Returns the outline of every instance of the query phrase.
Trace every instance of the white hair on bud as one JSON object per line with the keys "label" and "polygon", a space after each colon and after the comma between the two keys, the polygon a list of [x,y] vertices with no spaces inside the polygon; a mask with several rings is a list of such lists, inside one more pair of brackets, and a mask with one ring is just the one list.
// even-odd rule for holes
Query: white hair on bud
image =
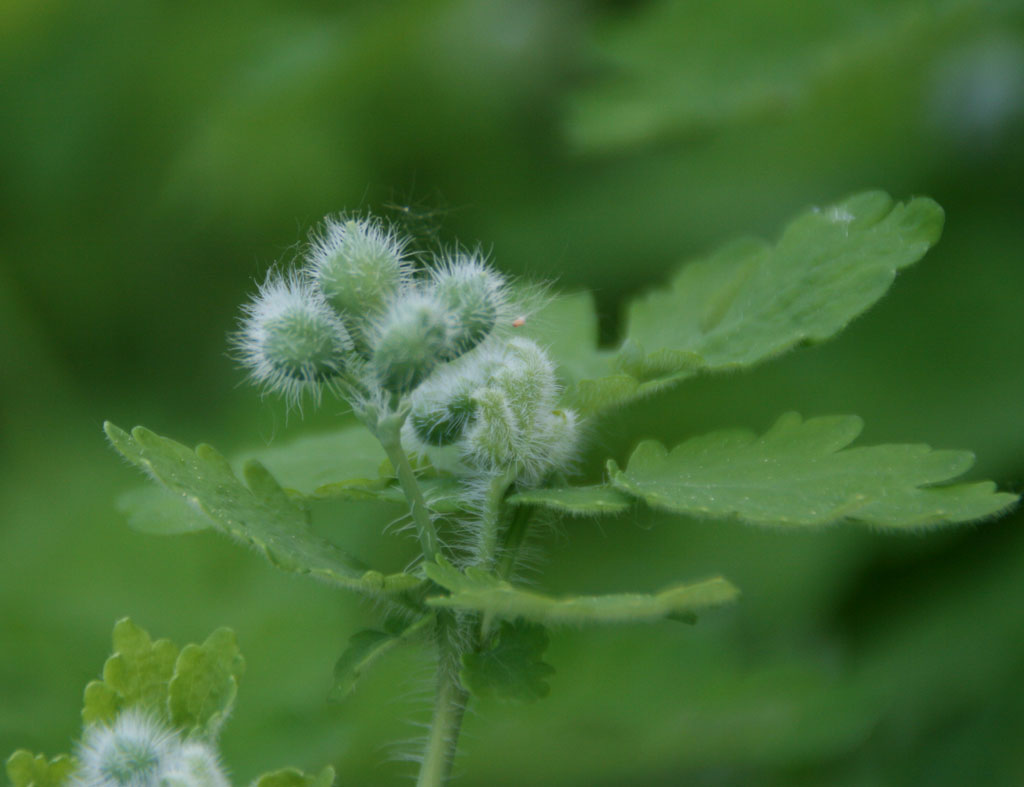
{"label": "white hair on bud", "polygon": [[282,394],[290,406],[299,405],[304,393],[309,393],[318,405],[323,387],[335,387],[334,378],[344,370],[352,344],[349,333],[337,315],[310,282],[294,271],[284,275],[271,271],[250,303],[243,306],[240,329],[234,338],[237,359],[248,369],[250,380],[268,392]]}
{"label": "white hair on bud", "polygon": [[157,787],[162,764],[180,747],[179,737],[150,714],[134,709],[130,709],[119,714],[112,724],[94,724],[87,727],[76,753],[78,767],[71,780],[72,787]]}

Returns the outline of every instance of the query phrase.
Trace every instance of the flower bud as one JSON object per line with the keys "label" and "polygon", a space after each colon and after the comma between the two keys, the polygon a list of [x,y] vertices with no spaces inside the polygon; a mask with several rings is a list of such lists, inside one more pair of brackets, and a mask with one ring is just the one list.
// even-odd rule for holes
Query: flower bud
{"label": "flower bud", "polygon": [[342,318],[360,346],[366,343],[372,321],[386,311],[388,305],[408,281],[411,267],[404,257],[405,241],[389,230],[379,220],[356,218],[337,220],[328,218],[319,234],[313,236],[306,255],[310,276],[328,303]]}
{"label": "flower bud", "polygon": [[146,787],[157,784],[162,762],[178,748],[178,737],[149,715],[132,709],[120,714],[110,726],[99,724],[88,727],[79,748],[77,758],[79,766],[71,782],[78,787]]}
{"label": "flower bud", "polygon": [[158,784],[162,787],[230,787],[230,783],[225,775],[216,752],[207,744],[197,741],[191,741],[183,744],[166,758],[158,775]]}
{"label": "flower bud", "polygon": [[251,379],[266,389],[280,391],[291,404],[298,403],[304,391],[310,391],[315,399],[319,400],[321,384],[328,383],[342,372],[346,365],[352,344],[345,327],[312,286],[293,274],[285,278],[272,274],[267,279],[252,302],[243,308],[244,315],[240,332],[236,341],[242,363],[248,367]]}
{"label": "flower bud", "polygon": [[372,366],[381,387],[394,394],[405,394],[416,388],[434,369],[437,365],[449,356],[451,343],[450,315],[438,299],[428,292],[409,292],[397,298],[377,328],[372,345]]}
{"label": "flower bud", "polygon": [[524,436],[515,416],[503,392],[496,387],[487,387],[477,391],[473,398],[477,408],[477,416],[472,426],[466,433],[463,449],[473,463],[488,469],[506,468],[515,464],[522,456],[521,446]]}
{"label": "flower bud", "polygon": [[492,382],[505,392],[510,406],[525,431],[530,432],[539,414],[551,411],[555,407],[558,391],[554,367],[542,348],[530,339],[517,337],[508,341],[505,350],[505,364],[493,374]]}
{"label": "flower bud", "polygon": [[503,278],[490,270],[483,262],[472,256],[461,255],[447,261],[433,273],[434,290],[438,298],[454,316],[453,339],[451,360],[473,349],[491,334],[495,327],[505,303],[505,284]]}
{"label": "flower bud", "polygon": [[429,446],[442,447],[454,444],[461,438],[465,430],[474,420],[477,406],[470,390],[466,389],[456,392],[446,400],[420,401],[415,403],[410,414],[410,422],[417,438]]}

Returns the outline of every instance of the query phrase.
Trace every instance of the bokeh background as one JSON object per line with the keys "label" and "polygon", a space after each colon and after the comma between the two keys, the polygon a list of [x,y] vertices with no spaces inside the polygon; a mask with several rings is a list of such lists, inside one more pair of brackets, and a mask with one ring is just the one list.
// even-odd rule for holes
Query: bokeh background
{"label": "bokeh background", "polygon": [[[642,436],[672,442],[723,426],[763,429],[781,412],[862,414],[867,442],[913,441],[977,451],[976,477],[1021,492],[1024,478],[1024,4],[1009,0],[719,0],[715,2],[494,0],[235,2],[1,0],[0,34],[0,755],[22,746],[54,755],[78,734],[81,690],[107,657],[113,620],[128,614],[155,635],[195,642],[223,623],[236,628],[249,666],[222,749],[238,783],[274,767],[336,765],[340,786],[407,784],[413,767],[399,759],[427,716],[429,664],[409,652],[390,656],[344,705],[326,704],[332,666],[349,634],[373,621],[372,610],[329,588],[284,574],[210,532],[165,539],[130,531],[113,501],[141,480],[103,441],[103,419],[237,452],[330,428],[343,418],[338,404],[298,419],[244,385],[226,350],[239,305],[274,260],[286,260],[324,213],[369,208],[403,222],[426,243],[480,243],[503,270],[596,291],[605,341],[614,342],[623,299],[663,280],[685,259],[742,233],[773,235],[793,212],[868,187],[935,197],[948,211],[943,241],[838,339],[743,374],[697,381],[615,415],[595,430],[583,477],[600,478],[603,458],[623,459]],[[1024,785],[1024,524],[1020,513],[996,521],[919,535],[892,535],[846,526],[797,534],[649,515],[567,523],[551,535],[541,586],[553,592],[646,589],[721,572],[744,590],[741,603],[690,626],[671,625],[557,632],[548,656],[558,670],[550,697],[532,706],[478,704],[467,722],[459,785]],[[379,562],[402,566],[411,544],[379,532],[399,512],[370,503],[318,511],[318,526]]]}

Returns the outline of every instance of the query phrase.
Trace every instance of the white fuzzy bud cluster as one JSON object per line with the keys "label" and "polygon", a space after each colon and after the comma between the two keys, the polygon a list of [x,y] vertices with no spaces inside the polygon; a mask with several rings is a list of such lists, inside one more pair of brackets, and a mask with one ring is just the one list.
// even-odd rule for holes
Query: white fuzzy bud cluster
{"label": "white fuzzy bud cluster", "polygon": [[436,375],[414,392],[407,436],[427,452],[440,447],[455,445],[468,465],[488,474],[515,469],[515,474],[522,483],[536,483],[553,470],[566,470],[575,455],[578,438],[577,417],[573,410],[557,409],[558,388],[554,368],[544,350],[527,338],[512,338],[504,344],[495,344]]}
{"label": "white fuzzy bud cluster", "polygon": [[290,404],[298,404],[306,392],[317,402],[324,386],[356,399],[377,399],[410,394],[442,367],[484,344],[502,323],[513,323],[507,285],[478,255],[461,252],[445,256],[418,271],[405,251],[409,242],[374,218],[328,219],[308,245],[301,268],[287,275],[271,274],[251,303],[244,307],[241,328],[235,340],[240,360],[249,370],[250,378],[265,389],[283,394]]}
{"label": "white fuzzy bud cluster", "polygon": [[120,713],[111,725],[95,724],[87,727],[77,752],[78,766],[71,779],[71,787],[229,787],[229,782],[212,745],[196,740],[182,740],[179,734],[165,726],[152,716],[133,708]]}

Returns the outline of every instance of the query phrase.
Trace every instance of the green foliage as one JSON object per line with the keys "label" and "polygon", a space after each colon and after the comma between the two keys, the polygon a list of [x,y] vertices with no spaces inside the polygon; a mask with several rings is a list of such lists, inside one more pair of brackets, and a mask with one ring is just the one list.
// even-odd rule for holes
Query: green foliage
{"label": "green foliage", "polygon": [[131,708],[151,713],[189,735],[194,734],[214,739],[234,703],[238,683],[245,665],[231,629],[222,628],[212,633],[202,645],[190,644],[180,650],[167,639],[152,640],[147,632],[126,618],[117,622],[113,634],[113,652],[104,665],[102,680],[90,682],[85,689],[82,716],[84,724],[111,724],[122,711]]}
{"label": "green foliage", "polygon": [[756,364],[801,344],[822,342],[842,330],[850,321],[871,306],[887,291],[898,271],[920,259],[941,233],[944,212],[933,201],[920,197],[897,205],[883,192],[864,192],[834,205],[809,210],[789,223],[774,247],[757,240],[740,240],[683,267],[667,290],[652,292],[629,306],[624,344],[610,362],[610,374],[580,382],[574,403],[585,412],[594,413],[623,404],[699,373],[733,370]]}
{"label": "green foliage", "polygon": [[240,678],[244,671],[245,663],[238,649],[235,634],[230,629],[222,628],[213,632],[202,645],[192,644],[185,646],[178,656],[173,676],[167,684],[168,706],[172,723],[178,728],[193,729],[208,737],[216,737],[234,703]]}
{"label": "green foliage", "polygon": [[210,516],[217,529],[257,548],[273,564],[284,570],[313,575],[351,590],[374,596],[403,593],[417,586],[419,581],[406,574],[385,575],[368,569],[355,559],[310,531],[306,513],[293,502],[263,465],[252,459],[243,465],[244,485],[238,478],[227,461],[209,445],[200,445],[194,450],[138,426],[130,435],[109,423],[104,427],[112,444],[128,459],[150,474],[153,478]]}
{"label": "green foliage", "polygon": [[385,630],[362,630],[352,635],[345,650],[334,665],[334,683],[329,697],[334,701],[342,701],[351,694],[362,675],[379,659],[397,646],[411,639],[433,621],[432,616],[425,616],[411,624],[390,626]]}
{"label": "green foliage", "polygon": [[177,647],[167,639],[152,641],[148,633],[125,617],[116,623],[113,632],[113,653],[104,664],[102,681],[91,681],[86,687],[82,715],[84,723],[110,723],[124,707],[137,707],[165,718],[168,716],[168,684],[176,673],[176,666],[179,655]]}
{"label": "green foliage", "polygon": [[35,755],[25,750],[17,750],[6,760],[6,771],[11,787],[64,787],[74,767],[74,761],[67,755],[60,755],[48,760],[44,755]]}
{"label": "green foliage", "polygon": [[128,525],[139,532],[157,535],[174,535],[200,531],[211,527],[211,520],[201,511],[196,509],[181,497],[153,484],[146,485],[126,491],[117,498],[116,505],[117,509],[126,515]]}
{"label": "green foliage", "polygon": [[546,629],[542,625],[519,620],[513,622],[503,621],[491,647],[484,650],[463,654],[460,678],[463,684],[472,694],[483,697],[525,701],[533,701],[547,696],[551,688],[545,679],[556,672],[552,666],[543,661],[543,655],[549,644],[549,639]]}
{"label": "green foliage", "polygon": [[964,473],[973,463],[973,454],[961,451],[936,451],[924,445],[889,445],[847,448],[863,428],[859,417],[819,417],[805,421],[792,412],[783,416],[760,438],[747,431],[723,431],[691,439],[668,451],[659,443],[649,440],[638,445],[624,472],[611,460],[608,471],[616,488],[640,498],[651,505],[679,513],[711,518],[734,517],[756,524],[821,525],[846,519],[888,528],[914,528],[975,520],[997,514],[1016,502],[1016,495],[996,492],[991,481],[938,486]]}
{"label": "green foliage", "polygon": [[601,485],[572,487],[554,487],[531,489],[510,495],[506,500],[510,505],[537,505],[573,515],[584,515],[619,514],[634,505],[632,498],[616,489]]}
{"label": "green foliage", "polygon": [[520,619],[550,625],[573,625],[627,623],[653,621],[669,617],[684,617],[699,611],[733,601],[738,597],[738,591],[729,582],[719,577],[688,585],[675,586],[652,595],[632,593],[554,598],[516,587],[486,571],[471,566],[463,572],[442,561],[424,566],[428,577],[449,591],[449,595],[428,598],[427,603],[435,607],[466,610],[508,620]]}
{"label": "green foliage", "polygon": [[255,780],[253,787],[332,787],[335,777],[334,768],[327,766],[316,775],[307,774],[297,768],[287,768],[264,774]]}

